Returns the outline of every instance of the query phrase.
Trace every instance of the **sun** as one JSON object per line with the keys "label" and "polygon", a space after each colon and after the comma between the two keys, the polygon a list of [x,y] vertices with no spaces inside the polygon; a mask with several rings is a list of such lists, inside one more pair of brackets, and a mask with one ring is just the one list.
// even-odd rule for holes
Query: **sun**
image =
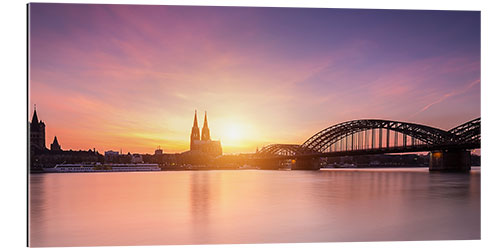
{"label": "sun", "polygon": [[242,131],[241,126],[240,126],[236,124],[228,124],[224,132],[224,138],[233,143],[241,139],[242,139]]}
{"label": "sun", "polygon": [[224,150],[233,152],[242,150],[247,151],[253,151],[255,147],[253,144],[253,141],[255,137],[254,126],[250,123],[242,119],[232,118],[234,119],[221,119],[216,122],[221,125],[216,126],[217,130],[214,130],[214,134],[218,136],[215,138],[220,138],[221,143]]}

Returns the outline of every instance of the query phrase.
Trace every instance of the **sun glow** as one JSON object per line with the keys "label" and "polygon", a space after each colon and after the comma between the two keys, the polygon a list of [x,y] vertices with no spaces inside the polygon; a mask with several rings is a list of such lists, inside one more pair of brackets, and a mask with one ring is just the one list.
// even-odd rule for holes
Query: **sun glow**
{"label": "sun glow", "polygon": [[[209,123],[213,140],[220,140],[224,153],[232,154],[235,153],[245,153],[254,152],[256,147],[260,145],[260,141],[262,137],[259,129],[250,121],[241,116],[233,115],[224,117],[224,116],[219,117],[214,114],[213,122],[209,121]],[[224,112],[239,113],[236,111],[226,111]]]}
{"label": "sun glow", "polygon": [[228,124],[224,129],[224,131],[222,139],[228,143],[231,144],[236,144],[242,139],[243,135],[243,130],[241,125],[232,123],[234,124]]}

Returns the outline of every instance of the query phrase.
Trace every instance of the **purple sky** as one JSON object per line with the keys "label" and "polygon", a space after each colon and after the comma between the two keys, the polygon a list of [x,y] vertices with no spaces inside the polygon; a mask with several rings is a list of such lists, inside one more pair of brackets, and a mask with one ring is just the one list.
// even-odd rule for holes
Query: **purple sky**
{"label": "purple sky", "polygon": [[159,144],[168,152],[181,152],[189,149],[189,135],[195,108],[200,115],[207,109],[212,138],[221,140],[224,152],[253,152],[258,147],[271,143],[301,143],[320,130],[337,123],[355,119],[378,118],[420,123],[441,128],[446,130],[480,116],[480,11],[355,10],[335,9],[151,6],[52,4],[30,3],[30,104],[36,104],[39,118],[46,122],[48,144],[56,134],[64,149],[86,149],[94,147],[102,152],[109,149],[151,154]]}

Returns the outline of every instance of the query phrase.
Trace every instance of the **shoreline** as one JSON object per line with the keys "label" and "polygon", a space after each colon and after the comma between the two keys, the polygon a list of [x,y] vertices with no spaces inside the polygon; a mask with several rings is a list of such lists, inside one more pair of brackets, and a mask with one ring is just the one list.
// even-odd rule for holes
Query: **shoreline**
{"label": "shoreline", "polygon": [[[248,168],[223,167],[222,167],[193,167],[189,168],[163,168],[159,171],[115,171],[118,172],[155,172],[178,171],[196,171],[211,170],[209,171],[218,170],[261,170],[266,171],[270,170],[287,171],[291,170],[290,168],[268,169],[261,169],[256,167]],[[354,167],[332,168],[321,168],[318,170],[349,170],[372,169],[394,169],[411,168],[420,169],[424,168],[428,168],[428,166],[368,166],[364,167]],[[30,170],[29,173],[32,174],[42,174],[49,173],[42,170]],[[102,173],[106,171],[101,172],[97,171],[95,172],[63,172],[66,173]],[[476,168],[481,168],[481,166],[470,166]],[[111,170],[105,173],[113,173]]]}

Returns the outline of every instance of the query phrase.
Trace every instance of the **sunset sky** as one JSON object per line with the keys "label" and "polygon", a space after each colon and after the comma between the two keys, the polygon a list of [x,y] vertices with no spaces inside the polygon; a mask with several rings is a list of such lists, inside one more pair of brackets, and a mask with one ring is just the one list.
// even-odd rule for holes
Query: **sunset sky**
{"label": "sunset sky", "polygon": [[331,125],[350,120],[371,118],[397,120],[425,124],[446,130],[480,116],[480,13],[476,11],[430,11],[215,7],[52,4],[30,3],[30,75],[29,84],[30,118],[36,103],[38,116],[46,125],[46,140],[49,147],[55,134],[63,149],[123,150],[123,152],[152,153],[160,145],[165,152],[182,152],[189,149],[189,139],[195,108],[198,112],[199,127],[203,125],[203,113],[207,110],[212,139],[221,140],[224,153],[250,152],[270,143],[302,143],[315,133]]}

